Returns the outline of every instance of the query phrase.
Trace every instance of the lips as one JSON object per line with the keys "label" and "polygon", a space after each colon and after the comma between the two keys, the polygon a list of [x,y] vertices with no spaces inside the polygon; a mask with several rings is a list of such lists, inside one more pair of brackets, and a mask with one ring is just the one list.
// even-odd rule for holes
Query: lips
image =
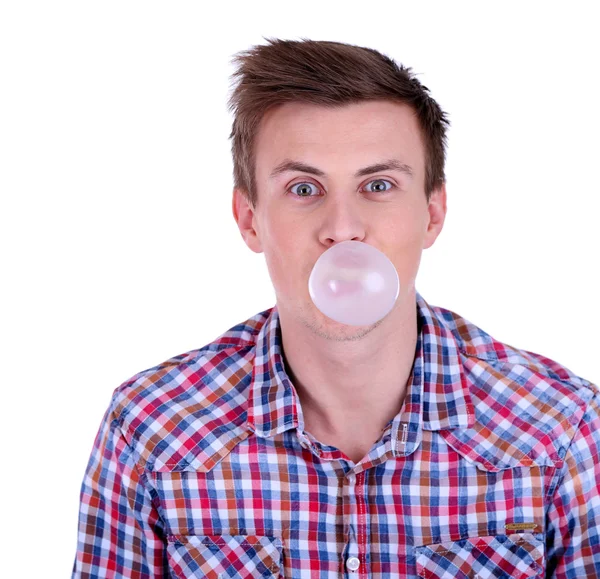
{"label": "lips", "polygon": [[357,254],[348,253],[337,256],[333,261],[333,264],[338,267],[343,268],[350,268],[354,269],[362,267],[364,264],[362,259]]}

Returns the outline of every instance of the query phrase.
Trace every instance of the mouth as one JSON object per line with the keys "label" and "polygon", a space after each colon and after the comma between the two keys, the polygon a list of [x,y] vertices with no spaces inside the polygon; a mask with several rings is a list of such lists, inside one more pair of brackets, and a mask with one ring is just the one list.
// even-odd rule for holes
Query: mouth
{"label": "mouth", "polygon": [[364,267],[366,265],[365,261],[363,257],[354,253],[347,253],[342,255],[337,256],[337,258],[333,260],[333,265],[339,268],[353,269],[360,268]]}

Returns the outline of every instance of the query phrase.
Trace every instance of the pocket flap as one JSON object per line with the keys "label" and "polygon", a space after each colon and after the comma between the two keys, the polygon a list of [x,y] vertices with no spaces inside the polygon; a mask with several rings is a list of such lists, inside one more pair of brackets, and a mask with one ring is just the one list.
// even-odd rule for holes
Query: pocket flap
{"label": "pocket flap", "polygon": [[543,572],[544,544],[542,540],[530,533],[518,533],[514,534],[469,538],[453,542],[416,547],[418,576],[428,579],[519,579],[540,577]]}
{"label": "pocket flap", "polygon": [[250,535],[204,535],[200,536],[170,537],[168,548],[169,564],[176,577],[184,579],[195,576],[209,579],[246,578],[260,577],[265,578],[279,577],[280,573],[282,542],[279,538],[274,537]]}

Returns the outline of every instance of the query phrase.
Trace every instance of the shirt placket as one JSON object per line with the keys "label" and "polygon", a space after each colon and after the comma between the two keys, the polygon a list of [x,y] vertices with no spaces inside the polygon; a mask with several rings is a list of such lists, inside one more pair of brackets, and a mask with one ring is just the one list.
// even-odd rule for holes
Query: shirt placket
{"label": "shirt placket", "polygon": [[347,542],[343,551],[343,565],[344,577],[348,579],[368,578],[369,557],[368,550],[368,518],[366,479],[366,471],[362,471],[357,474],[351,470],[346,476],[343,495],[344,504],[345,532]]}

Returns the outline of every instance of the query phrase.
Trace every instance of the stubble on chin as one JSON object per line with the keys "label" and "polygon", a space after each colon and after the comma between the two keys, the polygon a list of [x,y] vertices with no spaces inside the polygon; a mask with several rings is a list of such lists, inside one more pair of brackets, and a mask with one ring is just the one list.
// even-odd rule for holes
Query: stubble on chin
{"label": "stubble on chin", "polygon": [[302,306],[297,319],[309,330],[318,337],[331,341],[339,342],[354,341],[360,340],[366,336],[379,326],[384,320],[380,320],[373,324],[362,326],[355,326],[345,325],[331,320],[317,310],[315,306],[311,307]]}

